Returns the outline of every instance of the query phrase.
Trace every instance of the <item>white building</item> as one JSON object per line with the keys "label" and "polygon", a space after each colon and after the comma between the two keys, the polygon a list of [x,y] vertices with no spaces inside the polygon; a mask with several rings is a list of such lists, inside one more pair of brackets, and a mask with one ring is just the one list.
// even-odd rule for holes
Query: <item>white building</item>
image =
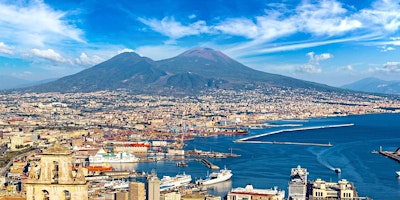
{"label": "white building", "polygon": [[274,189],[254,189],[252,185],[248,184],[245,188],[237,188],[233,189],[229,192],[227,196],[227,200],[248,200],[252,199],[263,200],[283,200],[285,196],[285,191],[281,190],[278,190],[275,186]]}
{"label": "white building", "polygon": [[288,190],[288,199],[291,200],[304,200],[306,199],[307,187],[307,177],[308,173],[306,168],[301,168],[300,164],[297,168],[292,168],[290,178]]}

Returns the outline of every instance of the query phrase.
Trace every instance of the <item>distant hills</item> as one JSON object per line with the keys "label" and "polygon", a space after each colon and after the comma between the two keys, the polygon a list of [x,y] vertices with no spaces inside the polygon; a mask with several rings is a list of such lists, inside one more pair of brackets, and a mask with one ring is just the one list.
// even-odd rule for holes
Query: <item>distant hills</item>
{"label": "distant hills", "polygon": [[303,88],[328,91],[332,90],[336,91],[340,89],[324,85],[292,78],[280,75],[258,71],[248,67],[234,60],[221,52],[208,48],[194,48],[172,58],[156,61],[146,57],[142,57],[135,53],[131,52],[126,52],[118,55],[104,62],[75,74],[58,79],[58,80],[21,90],[25,92],[89,92],[101,90],[114,90],[123,88],[135,93],[164,94],[193,94],[205,89],[211,89],[215,88],[226,89],[237,89],[235,90],[275,87],[288,88]]}
{"label": "distant hills", "polygon": [[348,89],[365,92],[374,93],[391,94],[395,94],[399,95],[400,93],[400,81],[387,81],[376,78],[373,78],[369,77],[371,78],[366,78],[355,82],[350,84],[344,85],[340,88]]}
{"label": "distant hills", "polygon": [[30,81],[25,80],[10,76],[0,75],[0,89],[10,89],[17,88],[22,85],[31,83],[30,82]]}
{"label": "distant hills", "polygon": [[30,81],[18,78],[11,76],[0,75],[0,90],[8,89],[12,89],[28,87],[38,85],[56,80],[57,79],[49,79],[38,81]]}

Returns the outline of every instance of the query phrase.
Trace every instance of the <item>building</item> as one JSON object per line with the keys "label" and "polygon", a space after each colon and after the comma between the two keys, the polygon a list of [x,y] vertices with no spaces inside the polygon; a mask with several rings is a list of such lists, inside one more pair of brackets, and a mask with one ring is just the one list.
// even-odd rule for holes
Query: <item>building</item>
{"label": "building", "polygon": [[75,177],[73,176],[72,169],[72,153],[67,147],[63,147],[56,143],[55,145],[44,150],[39,164],[38,165],[31,163],[28,180],[26,182],[26,196],[27,200],[51,200],[55,199],[62,200],[88,200],[88,184],[84,177],[82,167],[79,167]]}
{"label": "building", "polygon": [[283,200],[285,196],[285,191],[281,190],[278,190],[275,186],[274,189],[254,189],[252,185],[248,184],[245,188],[237,188],[233,189],[229,192],[227,196],[227,200],[248,200],[252,199],[263,200]]}
{"label": "building", "polygon": [[348,200],[358,198],[358,195],[353,184],[345,179],[343,179],[337,182],[326,182],[320,179],[318,179],[308,184],[308,198],[312,200],[313,199],[350,199]]}
{"label": "building", "polygon": [[291,200],[304,200],[306,199],[307,189],[307,177],[308,173],[306,168],[301,168],[300,164],[297,168],[292,168],[290,178],[288,190],[288,199]]}
{"label": "building", "polygon": [[181,194],[179,192],[173,191],[175,192],[171,192],[163,194],[162,194],[160,199],[163,200],[181,200]]}
{"label": "building", "polygon": [[129,185],[129,200],[145,200],[145,190],[144,183],[138,182],[130,182]]}
{"label": "building", "polygon": [[147,199],[145,200],[160,200],[160,182],[159,178],[155,175],[153,173],[153,176],[148,177],[147,180],[148,187],[147,190]]}

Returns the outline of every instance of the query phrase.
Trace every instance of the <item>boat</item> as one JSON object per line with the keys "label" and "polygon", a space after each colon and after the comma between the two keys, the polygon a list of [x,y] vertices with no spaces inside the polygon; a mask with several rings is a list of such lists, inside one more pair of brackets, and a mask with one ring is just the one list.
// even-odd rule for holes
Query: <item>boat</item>
{"label": "boat", "polygon": [[184,173],[182,174],[178,174],[174,177],[168,176],[163,176],[163,177],[160,181],[160,191],[163,191],[179,187],[187,185],[192,181],[191,175],[187,175]]}
{"label": "boat", "polygon": [[115,189],[128,188],[129,186],[129,182],[122,180],[111,180],[113,181],[109,181],[105,183],[104,187],[107,188]]}
{"label": "boat", "polygon": [[101,149],[93,156],[89,156],[89,163],[130,163],[137,162],[140,160],[136,156],[128,152],[108,153],[103,150],[105,149]]}
{"label": "boat", "polygon": [[400,178],[400,171],[396,171],[396,173]]}
{"label": "boat", "polygon": [[188,164],[186,162],[182,161],[179,162],[178,163],[177,161],[176,166],[181,167],[188,167]]}
{"label": "boat", "polygon": [[376,154],[380,153],[379,152],[375,150],[374,150],[372,151],[371,152],[371,153]]}
{"label": "boat", "polygon": [[213,172],[206,177],[205,179],[201,179],[197,181],[196,180],[196,184],[201,185],[209,185],[222,182],[229,180],[232,176],[233,175],[231,171],[225,168],[218,171],[214,172]]}
{"label": "boat", "polygon": [[333,170],[337,173],[341,173],[341,169],[340,168],[336,168]]}

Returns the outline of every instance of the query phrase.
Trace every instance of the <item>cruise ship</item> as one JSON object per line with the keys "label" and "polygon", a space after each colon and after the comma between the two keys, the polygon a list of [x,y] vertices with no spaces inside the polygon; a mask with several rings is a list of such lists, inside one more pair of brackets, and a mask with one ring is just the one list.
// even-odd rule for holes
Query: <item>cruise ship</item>
{"label": "cruise ship", "polygon": [[190,183],[192,179],[191,176],[192,175],[186,175],[184,172],[183,174],[179,174],[174,177],[168,176],[163,176],[163,177],[160,181],[160,191],[164,191],[170,189],[176,188],[179,187],[184,186]]}
{"label": "cruise ship", "polygon": [[196,184],[203,185],[209,185],[217,183],[222,182],[229,180],[232,176],[233,175],[231,171],[225,168],[215,172],[213,172],[206,177],[205,179],[201,179],[197,181],[196,180]]}
{"label": "cruise ship", "polygon": [[126,152],[112,153],[108,153],[103,150],[105,149],[101,149],[93,156],[89,156],[89,162],[90,164],[95,163],[128,163],[137,162],[140,160],[136,156],[130,153]]}

